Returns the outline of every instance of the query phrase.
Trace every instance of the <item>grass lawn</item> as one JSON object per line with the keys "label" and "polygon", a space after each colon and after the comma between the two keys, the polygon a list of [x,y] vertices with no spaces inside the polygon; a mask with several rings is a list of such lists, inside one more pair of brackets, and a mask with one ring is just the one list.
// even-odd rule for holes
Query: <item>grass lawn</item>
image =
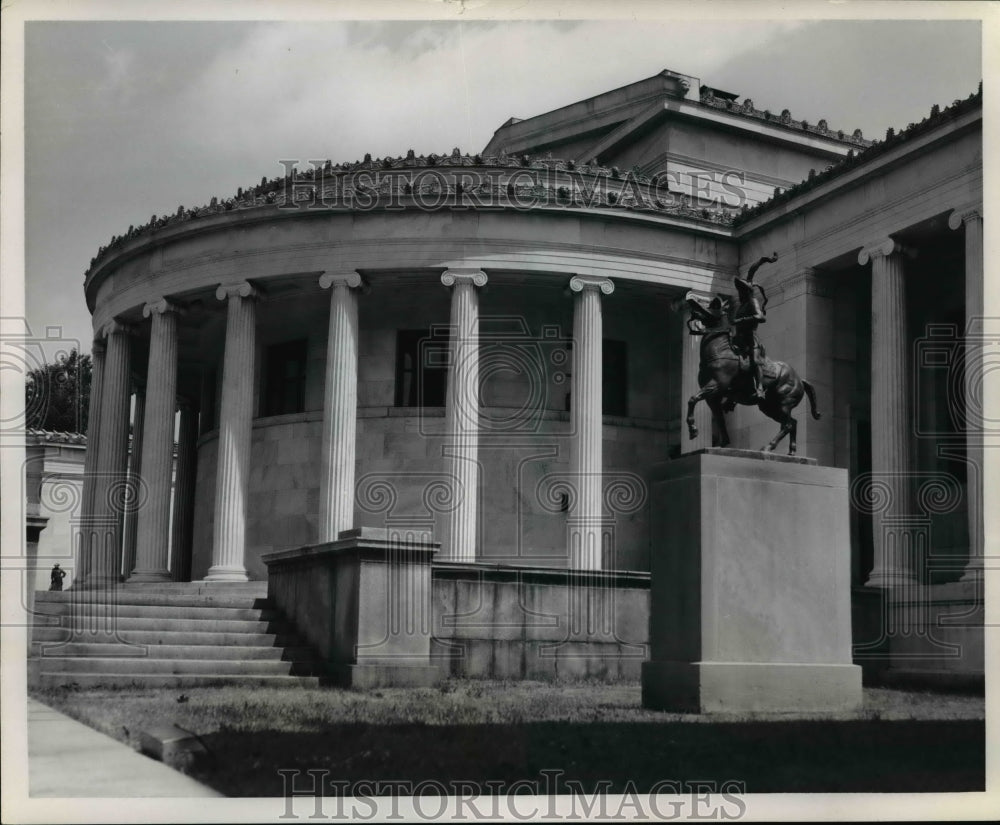
{"label": "grass lawn", "polygon": [[140,731],[171,723],[200,735],[210,754],[189,770],[200,780],[229,796],[281,796],[283,787],[279,769],[327,769],[330,779],[384,781],[541,781],[543,770],[559,770],[591,792],[602,779],[612,783],[607,792],[620,793],[629,779],[641,793],[660,780],[742,782],[747,792],[898,792],[983,790],[984,786],[984,703],[981,697],[867,688],[861,712],[821,718],[805,714],[709,715],[659,713],[641,708],[639,684],[567,684],[454,681],[432,689],[384,689],[368,693],[322,688],[246,688],[51,690],[34,692],[37,699],[138,749]]}

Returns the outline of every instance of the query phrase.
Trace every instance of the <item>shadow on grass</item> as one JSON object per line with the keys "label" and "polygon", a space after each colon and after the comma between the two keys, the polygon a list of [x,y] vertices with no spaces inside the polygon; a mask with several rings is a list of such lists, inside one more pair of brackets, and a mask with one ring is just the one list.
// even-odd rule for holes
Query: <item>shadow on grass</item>
{"label": "shadow on grass", "polygon": [[541,723],[506,725],[397,725],[335,724],[310,733],[221,731],[202,738],[213,756],[193,768],[192,775],[229,796],[283,796],[283,780],[278,770],[302,770],[297,788],[310,786],[306,770],[326,770],[328,779],[350,782],[435,781],[476,783],[488,794],[484,781],[511,783],[521,780],[537,783],[538,793],[546,793],[542,770],[562,770],[561,781],[579,782],[587,794],[599,789],[601,780],[610,782],[607,793],[623,793],[629,779],[641,794],[662,780],[742,782],[747,793],[811,792],[951,792],[984,790],[985,722],[959,721],[740,722],[691,725],[682,723]]}

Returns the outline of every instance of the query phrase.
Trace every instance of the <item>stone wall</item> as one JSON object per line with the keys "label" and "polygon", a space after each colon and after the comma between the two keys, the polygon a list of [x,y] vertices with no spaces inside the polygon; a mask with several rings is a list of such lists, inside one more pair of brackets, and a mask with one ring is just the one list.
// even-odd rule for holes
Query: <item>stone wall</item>
{"label": "stone wall", "polygon": [[[541,422],[535,439],[525,442],[481,445],[480,557],[491,562],[565,567],[568,563],[565,514],[546,492],[568,472],[568,413],[548,413]],[[444,480],[442,450],[443,411],[380,407],[359,409],[356,479],[355,526],[440,531],[444,505],[440,500]],[[266,579],[261,554],[315,542],[319,507],[319,450],[321,412],[256,419],[252,435],[246,564],[251,579]],[[619,484],[618,492],[606,486],[612,506],[606,512],[609,530],[613,530],[615,551],[607,566],[627,570],[648,570],[649,512],[645,497],[645,482],[649,469],[668,454],[674,434],[664,426],[641,426],[624,419],[604,426],[605,471],[608,485]],[[192,577],[203,578],[211,563],[217,436],[213,431],[201,439],[198,456]]]}
{"label": "stone wall", "polygon": [[647,656],[649,597],[649,574],[617,574],[435,563],[432,569],[433,656],[444,674],[458,677],[539,680],[589,678],[609,680],[638,678],[641,663]]}

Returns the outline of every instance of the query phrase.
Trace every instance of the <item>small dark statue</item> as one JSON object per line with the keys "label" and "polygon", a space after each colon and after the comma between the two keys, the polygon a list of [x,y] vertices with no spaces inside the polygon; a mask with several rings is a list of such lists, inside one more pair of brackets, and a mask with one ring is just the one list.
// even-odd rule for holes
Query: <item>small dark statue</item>
{"label": "small dark statue", "polygon": [[699,392],[689,399],[686,419],[690,439],[698,435],[693,409],[702,399],[710,406],[722,448],[730,444],[723,413],[732,411],[737,404],[757,406],[760,411],[781,425],[779,432],[762,451],[772,451],[785,436],[789,435],[789,455],[795,455],[797,422],[791,413],[807,394],[813,419],[819,419],[814,388],[786,363],[769,359],[756,335],[758,325],[765,322],[767,298],[763,288],[752,281],[760,265],[777,261],[777,252],[770,257],[763,257],[750,268],[746,279],[734,278],[738,296],[736,301],[718,295],[707,305],[689,296],[686,301],[691,313],[688,323],[689,334],[703,336],[700,347]]}
{"label": "small dark statue", "polygon": [[57,562],[52,569],[50,575],[50,591],[62,591],[63,587],[63,580],[67,574],[60,568],[60,566]]}

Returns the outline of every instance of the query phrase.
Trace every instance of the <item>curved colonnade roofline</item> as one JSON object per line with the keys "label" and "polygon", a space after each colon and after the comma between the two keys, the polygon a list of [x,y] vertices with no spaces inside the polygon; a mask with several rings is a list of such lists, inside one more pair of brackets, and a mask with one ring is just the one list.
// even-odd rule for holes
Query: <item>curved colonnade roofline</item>
{"label": "curved colonnade roofline", "polygon": [[261,182],[226,199],[212,198],[208,205],[191,208],[180,206],[173,215],[153,216],[142,225],[135,225],[100,248],[84,275],[88,294],[94,281],[120,256],[142,246],[142,241],[158,241],[161,230],[183,226],[194,230],[198,222],[225,214],[256,212],[264,220],[283,215],[330,211],[359,212],[413,210],[419,211],[513,209],[521,211],[543,209],[604,211],[623,216],[645,216],[680,219],[689,229],[724,230],[732,224],[740,204],[692,197],[669,186],[667,176],[648,176],[635,167],[629,170],[577,163],[573,160],[500,155],[495,157],[461,155],[457,149],[449,156],[416,156],[411,152],[405,157],[373,159],[368,154],[362,162],[339,164],[312,162],[308,169],[291,169],[290,174]]}

